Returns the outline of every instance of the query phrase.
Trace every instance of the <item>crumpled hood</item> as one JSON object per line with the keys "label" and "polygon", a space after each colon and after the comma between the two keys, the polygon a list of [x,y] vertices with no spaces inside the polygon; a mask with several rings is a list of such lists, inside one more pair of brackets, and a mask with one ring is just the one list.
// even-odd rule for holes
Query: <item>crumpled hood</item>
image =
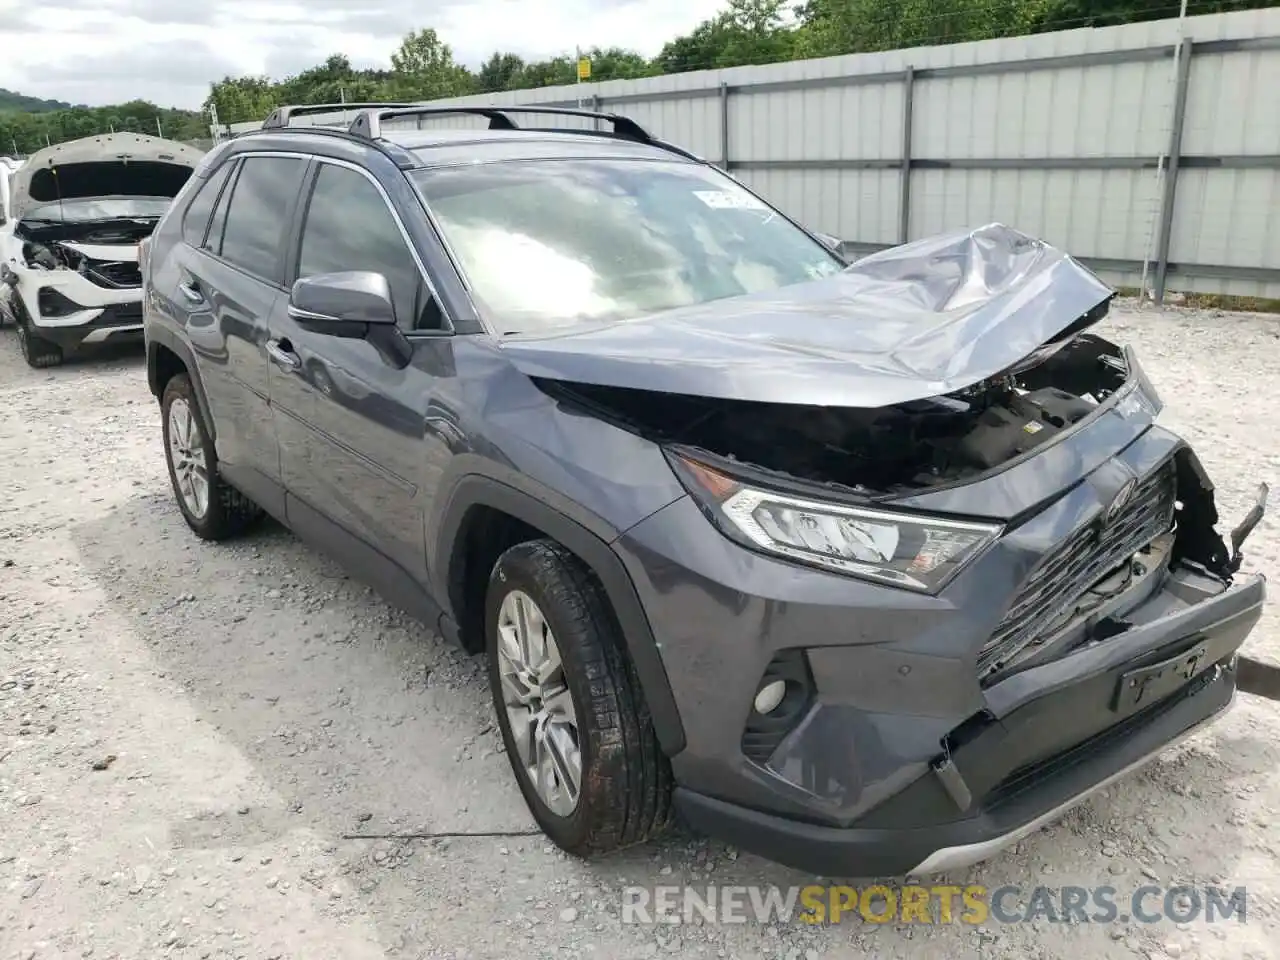
{"label": "crumpled hood", "polygon": [[636,320],[575,329],[540,338],[517,338],[503,342],[503,353],[527,376],[728,399],[813,405],[878,407],[957,391],[1006,370],[1112,297],[1113,291],[1067,254],[1002,224],[912,242],[865,257],[832,278],[665,312]]}
{"label": "crumpled hood", "polygon": [[[26,162],[11,175],[10,213],[13,219],[20,220],[31,210],[53,198],[33,199],[31,186],[34,179],[50,169],[78,164],[105,163],[150,163],[165,164],[194,169],[203,157],[204,151],[179,142],[141,134],[117,133],[84,138],[53,145],[30,156]],[[120,188],[102,191],[100,195],[139,194],[137,189]]]}

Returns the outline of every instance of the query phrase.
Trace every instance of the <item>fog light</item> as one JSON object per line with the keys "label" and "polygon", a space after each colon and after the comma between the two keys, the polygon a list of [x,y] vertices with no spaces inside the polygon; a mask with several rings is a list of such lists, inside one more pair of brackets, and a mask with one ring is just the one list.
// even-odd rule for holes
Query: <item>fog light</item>
{"label": "fog light", "polygon": [[782,680],[776,680],[763,685],[759,690],[754,701],[755,710],[760,714],[765,715],[776,709],[782,702],[786,692],[786,682]]}

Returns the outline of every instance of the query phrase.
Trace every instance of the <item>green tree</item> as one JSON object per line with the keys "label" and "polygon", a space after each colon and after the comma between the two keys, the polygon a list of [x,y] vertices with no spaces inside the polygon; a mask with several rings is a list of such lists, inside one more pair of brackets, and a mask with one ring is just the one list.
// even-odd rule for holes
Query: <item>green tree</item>
{"label": "green tree", "polygon": [[235,78],[228,76],[212,85],[210,94],[205,103],[205,109],[216,108],[219,122],[228,124],[265,118],[278,104],[276,85],[266,76],[250,76]]}
{"label": "green tree", "polygon": [[679,37],[665,45],[653,62],[658,73],[674,73],[700,69],[724,68],[741,65],[780,62],[795,56],[796,32],[784,23],[786,0],[730,0],[728,8],[719,15],[702,23],[688,35]]}
{"label": "green tree", "polygon": [[397,99],[410,100],[425,100],[458,96],[471,92],[474,86],[474,79],[466,68],[454,63],[451,46],[441,41],[434,29],[425,28],[406,35],[399,48],[391,56],[392,69],[391,90]]}
{"label": "green tree", "polygon": [[476,86],[477,92],[491,93],[520,88],[523,74],[526,66],[524,60],[516,54],[495,52],[481,67],[476,74]]}

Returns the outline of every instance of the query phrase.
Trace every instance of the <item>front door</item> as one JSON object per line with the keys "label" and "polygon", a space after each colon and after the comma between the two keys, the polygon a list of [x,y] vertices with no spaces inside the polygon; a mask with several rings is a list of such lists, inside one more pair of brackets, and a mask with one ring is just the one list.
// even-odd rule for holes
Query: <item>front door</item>
{"label": "front door", "polygon": [[376,182],[362,170],[317,158],[299,236],[296,276],[357,270],[376,271],[388,279],[399,325],[414,347],[409,365],[399,368],[365,341],[331,337],[302,330],[284,311],[272,316],[270,394],[281,454],[282,473],[289,496],[380,552],[420,584],[426,583],[423,518],[434,492],[429,464],[447,453],[439,436],[425,430],[429,404],[453,372],[451,339],[443,332],[439,309],[394,212]]}

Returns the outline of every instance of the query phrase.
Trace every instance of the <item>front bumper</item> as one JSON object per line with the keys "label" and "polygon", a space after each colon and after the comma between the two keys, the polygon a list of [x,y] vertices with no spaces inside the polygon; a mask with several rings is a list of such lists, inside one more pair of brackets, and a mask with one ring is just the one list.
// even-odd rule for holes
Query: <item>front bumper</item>
{"label": "front bumper", "polygon": [[127,342],[143,342],[143,329],[141,303],[111,304],[92,310],[92,319],[72,324],[60,323],[51,326],[37,320],[35,334],[41,338],[56,344],[67,354],[86,347]]}
{"label": "front bumper", "polygon": [[[1037,691],[952,754],[952,766],[974,800],[968,816],[946,820],[959,809],[937,770],[925,774],[890,801],[850,827],[827,826],[765,813],[681,788],[676,793],[677,808],[693,827],[784,864],[825,876],[891,876],[938,873],[971,865],[1028,836],[1092,794],[1132,772],[1165,749],[1224,714],[1234,699],[1236,652],[1260,616],[1265,591],[1262,578],[1255,578],[1221,595],[1128,632],[1114,651],[1101,645],[1043,667],[1044,676],[1021,675],[1023,691]],[[1157,701],[1127,713],[1114,707],[1115,697],[1133,670],[1184,653],[1189,647],[1206,651],[1194,667],[1160,692]],[[1010,754],[1040,758],[1011,768]],[[1095,732],[1073,743],[1081,728]]]}

